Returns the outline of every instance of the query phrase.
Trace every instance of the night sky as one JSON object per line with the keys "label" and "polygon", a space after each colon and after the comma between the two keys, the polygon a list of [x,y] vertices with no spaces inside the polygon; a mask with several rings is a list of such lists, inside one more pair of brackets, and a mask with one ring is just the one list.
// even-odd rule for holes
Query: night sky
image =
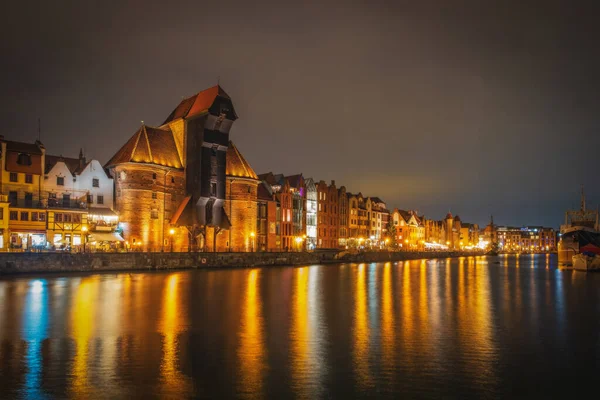
{"label": "night sky", "polygon": [[600,204],[600,69],[597,18],[592,2],[542,1],[438,1],[336,2],[318,1],[261,3],[245,1],[181,2],[128,1],[126,5],[103,1],[11,2],[3,7],[3,22],[0,26],[0,98],[1,134],[12,140],[34,141],[37,137],[37,117],[41,117],[42,139],[49,153],[75,157],[82,146],[87,156],[106,162],[138,128],[142,119],[149,125],[160,125],[182,98],[218,83],[232,96],[239,117],[230,136],[257,172],[299,173],[346,186],[349,191],[380,197],[391,207],[415,209],[431,218],[442,218],[450,210],[467,222],[487,223],[492,212],[498,224],[559,226],[566,208],[578,205],[580,185],[585,184],[589,205]]}

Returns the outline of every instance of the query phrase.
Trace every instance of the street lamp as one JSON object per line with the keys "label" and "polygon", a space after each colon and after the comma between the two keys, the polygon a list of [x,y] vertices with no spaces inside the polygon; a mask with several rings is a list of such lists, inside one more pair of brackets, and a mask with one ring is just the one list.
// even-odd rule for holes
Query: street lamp
{"label": "street lamp", "polygon": [[170,237],[170,251],[172,254],[173,250],[173,236],[175,232],[175,229],[171,228],[169,231]]}
{"label": "street lamp", "polygon": [[83,226],[81,229],[83,233],[83,252],[85,253],[86,240],[87,236],[88,227],[87,226]]}
{"label": "street lamp", "polygon": [[251,232],[250,234],[251,240],[251,247],[252,245],[251,249],[253,253],[254,251],[254,244],[255,232]]}
{"label": "street lamp", "polygon": [[299,236],[298,235],[295,239],[296,242],[298,246],[298,251],[300,251],[300,247],[303,240],[303,238]]}

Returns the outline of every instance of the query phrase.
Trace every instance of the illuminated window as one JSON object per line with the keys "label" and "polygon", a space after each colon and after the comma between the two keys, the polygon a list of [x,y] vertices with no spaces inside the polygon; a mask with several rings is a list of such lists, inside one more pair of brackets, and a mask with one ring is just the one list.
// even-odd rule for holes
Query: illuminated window
{"label": "illuminated window", "polygon": [[10,175],[10,182],[18,182],[18,174],[14,172],[11,172]]}
{"label": "illuminated window", "polygon": [[152,199],[157,199],[157,192],[152,192]]}

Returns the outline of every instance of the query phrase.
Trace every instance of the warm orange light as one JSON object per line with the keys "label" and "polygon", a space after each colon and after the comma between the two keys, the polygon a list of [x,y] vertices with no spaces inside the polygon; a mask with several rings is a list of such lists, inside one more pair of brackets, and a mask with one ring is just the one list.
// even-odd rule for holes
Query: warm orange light
{"label": "warm orange light", "polygon": [[169,231],[170,236],[171,235],[174,235],[175,231],[172,227]]}
{"label": "warm orange light", "polygon": [[255,232],[251,232],[250,235],[250,237],[255,237]]}

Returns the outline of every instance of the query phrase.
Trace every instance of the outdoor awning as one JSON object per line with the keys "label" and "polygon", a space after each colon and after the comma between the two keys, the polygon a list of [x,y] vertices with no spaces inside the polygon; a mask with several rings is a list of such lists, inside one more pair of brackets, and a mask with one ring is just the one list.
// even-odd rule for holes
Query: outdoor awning
{"label": "outdoor awning", "polygon": [[91,234],[90,233],[89,241],[91,242],[95,241],[102,242],[120,242],[124,241],[120,234],[112,232],[95,232]]}
{"label": "outdoor awning", "polygon": [[102,216],[117,217],[118,215],[113,211],[109,208],[94,207],[90,207],[88,210],[88,214],[91,215]]}

